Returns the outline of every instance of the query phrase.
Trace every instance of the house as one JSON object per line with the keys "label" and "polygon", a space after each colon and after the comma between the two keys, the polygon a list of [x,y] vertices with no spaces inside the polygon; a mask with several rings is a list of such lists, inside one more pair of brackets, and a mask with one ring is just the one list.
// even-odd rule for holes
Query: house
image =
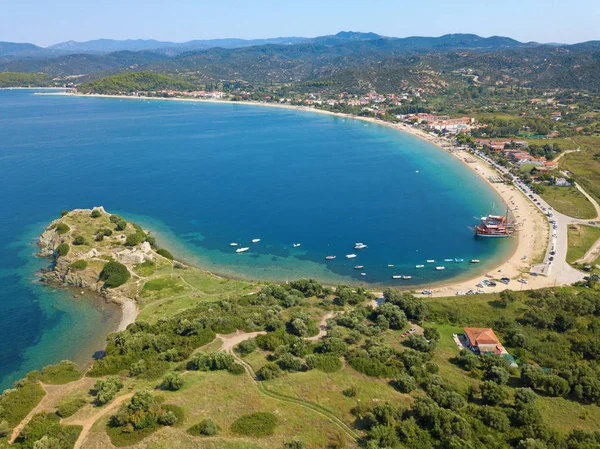
{"label": "house", "polygon": [[569,187],[572,185],[563,177],[557,177],[555,178],[554,179],[554,184],[557,186]]}
{"label": "house", "polygon": [[494,353],[499,355],[507,353],[492,329],[490,328],[464,328],[464,334],[468,344],[468,347],[475,352],[482,353]]}

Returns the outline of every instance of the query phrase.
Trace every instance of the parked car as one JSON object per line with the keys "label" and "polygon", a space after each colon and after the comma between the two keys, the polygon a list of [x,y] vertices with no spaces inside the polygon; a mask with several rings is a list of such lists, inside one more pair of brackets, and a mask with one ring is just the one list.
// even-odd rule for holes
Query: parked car
{"label": "parked car", "polygon": [[465,292],[461,291],[457,291],[456,294],[456,296],[464,296],[465,294]]}

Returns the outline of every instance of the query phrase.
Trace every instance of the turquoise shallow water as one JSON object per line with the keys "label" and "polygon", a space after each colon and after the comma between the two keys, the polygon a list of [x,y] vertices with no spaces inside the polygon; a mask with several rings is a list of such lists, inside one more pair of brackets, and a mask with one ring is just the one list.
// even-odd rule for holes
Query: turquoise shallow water
{"label": "turquoise shallow water", "polygon": [[[501,199],[478,176],[444,152],[415,137],[381,126],[327,115],[234,104],[213,104],[35,95],[30,91],[0,91],[0,208],[0,246],[5,256],[0,262],[0,277],[9,288],[0,291],[0,317],[6,324],[0,327],[0,337],[9,336],[14,350],[0,360],[0,378],[11,378],[29,362],[48,352],[44,347],[50,327],[66,329],[67,318],[49,314],[47,307],[65,294],[32,284],[29,257],[17,257],[28,248],[22,237],[25,231],[56,216],[60,210],[101,205],[158,232],[160,240],[180,258],[222,274],[279,281],[310,275],[328,283],[367,283],[373,285],[427,285],[489,268],[511,252],[514,242],[475,239],[468,227],[476,216],[490,212],[494,203],[501,210]],[[105,319],[90,303],[85,320],[93,329]],[[454,257],[482,259],[481,266],[439,262]],[[64,301],[66,317],[78,317],[82,302]],[[228,244],[233,241],[252,248],[248,253],[236,254]],[[447,267],[440,273],[424,260],[434,259]],[[414,276],[411,281],[392,281],[394,273]],[[368,250],[353,250],[354,241],[368,243]],[[343,255],[356,252],[358,258],[348,261]],[[330,254],[338,256],[333,262],[323,260]],[[422,263],[428,265],[419,271],[413,267]],[[260,244],[249,243],[252,238],[261,238]],[[84,334],[69,333],[84,340]]]}

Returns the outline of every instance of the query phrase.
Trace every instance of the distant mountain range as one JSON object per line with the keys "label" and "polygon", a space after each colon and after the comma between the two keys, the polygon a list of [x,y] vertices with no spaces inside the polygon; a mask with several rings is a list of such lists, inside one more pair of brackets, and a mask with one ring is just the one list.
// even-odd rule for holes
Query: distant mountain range
{"label": "distant mountain range", "polygon": [[249,40],[232,38],[225,39],[196,40],[180,43],[164,41],[138,39],[134,40],[123,40],[101,39],[83,42],[69,41],[52,45],[46,48],[27,43],[20,43],[0,42],[0,57],[7,59],[42,58],[72,54],[104,54],[121,51],[153,51],[171,55],[184,52],[214,48],[232,49],[266,45],[288,45],[305,44],[338,45],[349,42],[376,40],[386,40],[396,48],[411,51],[425,51],[445,49],[476,49],[480,50],[500,48],[519,48],[540,45],[536,43],[523,43],[510,38],[496,36],[485,38],[470,34],[451,34],[438,37],[413,37],[401,38],[385,37],[375,33],[341,32],[335,35],[322,36],[314,38],[294,37],[285,37]]}
{"label": "distant mountain range", "polygon": [[450,34],[439,37],[391,38],[372,33],[341,32],[334,35],[313,38],[289,37],[255,40],[231,39],[201,40],[179,43],[144,40],[115,41],[105,39],[81,43],[67,42],[43,48],[30,44],[0,43],[0,72],[17,72],[43,74],[52,77],[75,77],[79,83],[116,73],[145,71],[185,77],[198,83],[228,80],[250,83],[293,83],[306,86],[325,85],[348,91],[375,89],[382,92],[393,92],[404,86],[467,84],[476,76],[477,83],[493,85],[509,83],[513,85],[544,88],[565,87],[593,90],[600,90],[600,41],[592,41],[573,45],[525,43],[509,38],[496,36],[486,38],[471,34]]}

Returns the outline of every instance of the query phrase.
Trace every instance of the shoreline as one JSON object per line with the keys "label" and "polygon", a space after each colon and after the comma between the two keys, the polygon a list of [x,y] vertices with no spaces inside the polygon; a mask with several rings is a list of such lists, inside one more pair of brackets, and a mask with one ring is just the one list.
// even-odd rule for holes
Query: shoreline
{"label": "shoreline", "polygon": [[[196,103],[235,104],[267,107],[305,112],[311,112],[352,119],[383,126],[420,138],[455,157],[460,163],[469,168],[487,183],[502,199],[506,206],[510,206],[519,226],[515,248],[505,260],[493,268],[476,276],[471,276],[467,279],[442,281],[438,284],[430,284],[434,296],[452,296],[458,291],[467,291],[473,289],[476,283],[492,273],[502,273],[498,276],[513,278],[529,272],[530,265],[527,261],[535,261],[539,253],[544,253],[548,243],[548,224],[535,207],[514,184],[494,183],[488,178],[499,174],[494,168],[479,158],[457,147],[445,139],[417,128],[401,123],[391,123],[376,118],[356,116],[351,114],[328,111],[312,107],[249,101],[233,101],[225,100],[169,97],[171,98],[101,94],[85,94],[69,92],[41,94],[39,95],[62,95],[75,97],[92,98],[129,99],[147,101],[174,101]],[[556,285],[555,278],[539,276],[529,280],[528,288],[539,288]],[[425,286],[393,286],[402,290],[413,291],[417,288],[425,288]],[[503,285],[502,289],[521,289],[524,285]]]}

